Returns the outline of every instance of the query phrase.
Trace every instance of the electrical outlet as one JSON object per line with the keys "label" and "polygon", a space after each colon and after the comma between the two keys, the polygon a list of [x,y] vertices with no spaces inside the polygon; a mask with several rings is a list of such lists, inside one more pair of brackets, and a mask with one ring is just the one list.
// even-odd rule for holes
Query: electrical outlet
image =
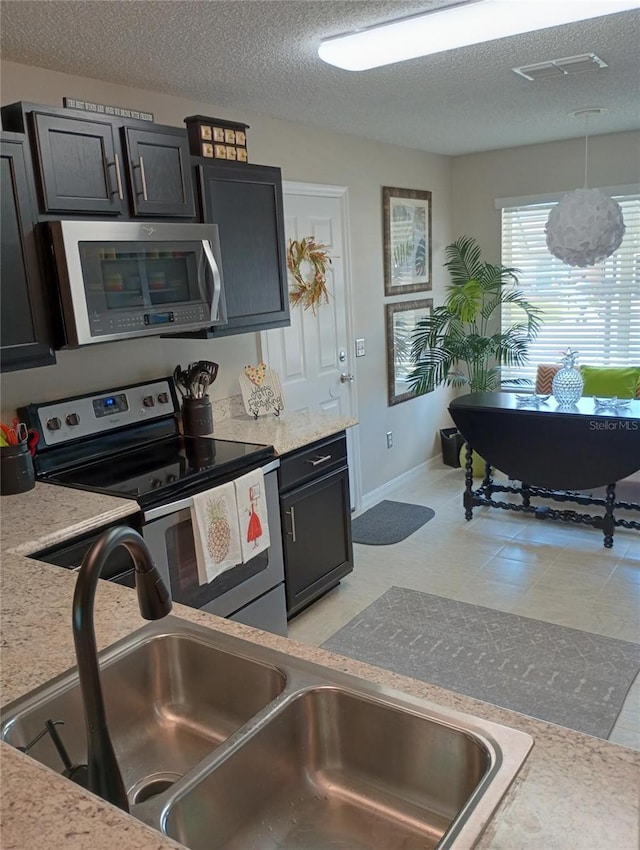
{"label": "electrical outlet", "polygon": [[360,357],[365,355],[365,338],[355,339],[355,351],[356,357]]}
{"label": "electrical outlet", "polygon": [[393,447],[393,433],[392,431],[388,431],[387,433],[386,431],[386,436],[387,448],[389,449]]}

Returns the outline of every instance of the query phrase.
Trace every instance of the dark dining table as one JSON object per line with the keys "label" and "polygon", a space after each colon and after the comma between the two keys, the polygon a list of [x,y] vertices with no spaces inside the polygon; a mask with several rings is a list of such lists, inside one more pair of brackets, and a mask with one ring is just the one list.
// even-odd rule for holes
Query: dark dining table
{"label": "dark dining table", "polygon": [[[469,393],[451,401],[449,410],[455,424],[467,443],[464,503],[466,519],[472,519],[473,507],[481,505],[534,513],[540,518],[549,518],[595,526],[603,530],[605,547],[612,547],[614,526],[640,529],[640,522],[615,515],[617,511],[640,511],[640,504],[616,501],[616,483],[640,470],[640,401],[634,399],[623,405],[583,396],[575,405],[561,406],[551,396],[547,399],[504,392]],[[573,501],[579,505],[602,508],[596,515],[573,510],[556,510],[548,506],[532,505],[532,497],[556,501]],[[485,460],[485,473],[481,486],[474,489],[472,465],[472,448]],[[518,502],[493,499],[494,493],[507,493],[520,496]],[[494,469],[507,474],[509,484],[499,484],[493,480]],[[584,492],[606,487],[606,496],[602,499]]]}

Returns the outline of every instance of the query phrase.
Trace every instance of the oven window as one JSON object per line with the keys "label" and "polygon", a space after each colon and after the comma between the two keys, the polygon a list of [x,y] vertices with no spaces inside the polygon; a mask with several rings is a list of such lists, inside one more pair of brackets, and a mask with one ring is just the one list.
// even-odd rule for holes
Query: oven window
{"label": "oven window", "polygon": [[205,294],[202,290],[202,272],[203,260],[201,243],[195,242],[156,243],[142,244],[135,242],[79,242],[79,247],[86,297],[90,308],[102,312],[126,310],[133,308],[185,303],[202,300]]}
{"label": "oven window", "polygon": [[246,563],[234,567],[222,573],[211,582],[204,585],[199,584],[191,518],[188,518],[169,527],[165,533],[165,543],[169,568],[172,599],[177,602],[199,608],[215,599],[266,569],[269,563],[268,549],[264,551]]}

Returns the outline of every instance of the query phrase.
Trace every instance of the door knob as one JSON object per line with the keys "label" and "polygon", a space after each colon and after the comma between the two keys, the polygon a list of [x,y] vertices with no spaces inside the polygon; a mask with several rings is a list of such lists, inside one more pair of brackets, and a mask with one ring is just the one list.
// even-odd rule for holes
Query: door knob
{"label": "door knob", "polygon": [[344,372],[340,374],[340,382],[343,383],[350,383],[354,382],[355,376],[351,374]]}

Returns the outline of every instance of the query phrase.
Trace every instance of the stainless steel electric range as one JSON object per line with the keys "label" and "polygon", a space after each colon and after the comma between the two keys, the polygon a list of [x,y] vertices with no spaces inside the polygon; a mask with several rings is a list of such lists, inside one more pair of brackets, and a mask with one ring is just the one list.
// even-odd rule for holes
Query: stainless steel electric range
{"label": "stainless steel electric range", "polygon": [[[287,630],[277,472],[278,462],[273,447],[211,438],[181,436],[179,426],[179,404],[172,378],[164,378],[49,402],[31,404],[19,411],[22,418],[41,434],[34,460],[39,481],[136,500],[140,507],[139,528],[175,601],[283,635]],[[191,514],[192,496],[260,467],[264,474],[271,547],[247,562],[231,568],[206,585],[199,584]],[[35,554],[35,558],[77,569],[93,537]],[[110,564],[106,577],[123,584],[132,584],[131,565],[124,554],[125,561]]]}

